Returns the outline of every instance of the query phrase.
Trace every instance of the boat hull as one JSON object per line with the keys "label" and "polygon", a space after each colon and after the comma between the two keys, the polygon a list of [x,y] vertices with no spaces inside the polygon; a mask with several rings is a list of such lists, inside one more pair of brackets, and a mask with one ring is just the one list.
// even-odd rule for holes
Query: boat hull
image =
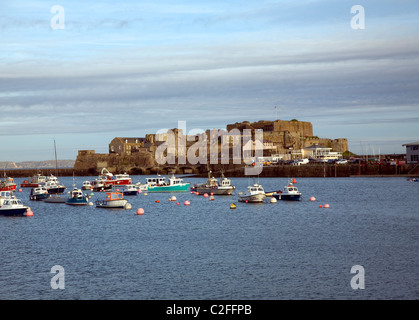
{"label": "boat hull", "polygon": [[24,208],[20,208],[2,209],[0,207],[0,216],[22,216],[26,215],[27,209],[25,206]]}
{"label": "boat hull", "polygon": [[233,195],[235,188],[231,187],[232,188],[217,188],[205,187],[197,186],[190,189],[193,191],[201,193],[206,193],[216,195]]}
{"label": "boat hull", "polygon": [[290,194],[286,195],[282,194],[281,196],[280,194],[280,200],[293,201],[299,201],[301,199],[301,195],[297,194],[299,195]]}
{"label": "boat hull", "polygon": [[138,191],[123,191],[124,196],[136,196],[138,193]]}
{"label": "boat hull", "polygon": [[109,185],[94,186],[92,187],[92,191],[97,191],[95,192],[102,191],[107,191],[112,190],[113,186],[112,184],[107,184]]}
{"label": "boat hull", "polygon": [[125,179],[123,180],[105,180],[102,182],[106,185],[118,185],[116,186],[128,185],[132,184],[132,179]]}
{"label": "boat hull", "polygon": [[64,187],[59,187],[57,188],[49,188],[48,191],[49,194],[60,194],[64,193],[64,192],[66,188]]}
{"label": "boat hull", "polygon": [[0,191],[15,191],[16,187],[16,184],[12,185],[10,185],[2,187],[0,187]]}
{"label": "boat hull", "polygon": [[65,203],[66,201],[66,199],[64,198],[62,198],[58,196],[53,196],[55,197],[51,197],[44,199],[44,202],[49,203]]}
{"label": "boat hull", "polygon": [[45,193],[43,194],[38,194],[30,195],[30,200],[35,201],[41,201],[50,197],[50,194],[49,193]]}
{"label": "boat hull", "polygon": [[82,198],[84,199],[67,199],[65,203],[68,205],[79,206],[84,206],[88,205],[88,201],[87,198]]}
{"label": "boat hull", "polygon": [[149,186],[148,188],[148,192],[184,192],[188,191],[189,187],[189,183],[180,185],[164,186]]}
{"label": "boat hull", "polygon": [[256,195],[239,196],[239,200],[237,200],[241,202],[256,203],[261,203],[265,201],[266,195],[264,194],[254,194]]}
{"label": "boat hull", "polygon": [[124,208],[128,201],[124,199],[125,200],[117,200],[107,201],[97,200],[96,203],[96,207],[99,208]]}
{"label": "boat hull", "polygon": [[39,186],[39,184],[37,183],[21,183],[20,186],[22,188],[35,188]]}

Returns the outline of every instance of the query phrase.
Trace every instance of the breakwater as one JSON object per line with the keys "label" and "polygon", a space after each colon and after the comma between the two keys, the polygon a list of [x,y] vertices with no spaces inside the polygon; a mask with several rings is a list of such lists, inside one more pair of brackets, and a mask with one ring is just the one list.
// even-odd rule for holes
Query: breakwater
{"label": "breakwater", "polygon": [[[343,165],[325,164],[307,164],[298,166],[287,165],[265,166],[261,172],[260,177],[340,177],[363,176],[391,176],[398,175],[415,176],[419,175],[419,167],[415,165],[384,165],[378,164],[370,165],[347,164]],[[174,171],[177,175],[188,174],[192,174],[196,176],[207,177],[207,171],[208,169],[206,165],[198,165],[196,166],[183,167],[175,166],[171,167],[167,166],[163,167],[149,168],[136,167],[126,170],[111,172],[116,173],[121,173],[126,172],[132,175],[138,175],[167,174]],[[36,174],[40,173],[47,176],[51,174],[61,176],[97,176],[101,170],[90,170],[67,168],[62,168],[57,171],[54,169],[46,169],[42,170],[36,169],[21,169],[5,170],[5,174],[10,177],[17,178],[31,177]],[[211,165],[210,168],[217,177],[222,172],[229,177],[244,177],[244,170],[243,166],[237,165]]]}

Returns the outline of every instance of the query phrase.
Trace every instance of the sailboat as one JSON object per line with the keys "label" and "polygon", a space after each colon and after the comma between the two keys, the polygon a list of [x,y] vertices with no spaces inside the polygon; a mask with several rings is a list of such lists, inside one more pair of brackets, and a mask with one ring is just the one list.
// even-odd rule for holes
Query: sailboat
{"label": "sailboat", "polygon": [[56,143],[54,138],[55,163],[56,161],[56,176],[51,175],[48,180],[44,185],[47,189],[49,193],[55,195],[52,197],[50,197],[44,200],[44,202],[53,203],[65,203],[66,199],[62,198],[57,194],[64,193],[64,192],[66,188],[65,186],[60,184],[57,177],[58,173],[58,165],[56,147]]}

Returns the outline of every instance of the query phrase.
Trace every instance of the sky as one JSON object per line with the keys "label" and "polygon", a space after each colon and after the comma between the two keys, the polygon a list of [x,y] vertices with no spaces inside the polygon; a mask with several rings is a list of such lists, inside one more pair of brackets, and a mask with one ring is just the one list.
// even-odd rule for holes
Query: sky
{"label": "sky", "polygon": [[[179,121],[186,121],[187,131],[194,129],[225,129],[228,123],[276,119],[308,121],[313,124],[313,134],[323,138],[348,138],[350,152],[359,153],[404,153],[402,144],[419,140],[419,2],[406,0],[392,1],[384,0],[355,2],[346,0],[258,1],[215,0],[207,1],[72,1],[64,0],[0,1],[0,161],[37,161],[54,159],[54,138],[59,160],[76,159],[78,150],[91,149],[107,154],[110,141],[115,137],[144,137],[146,133],[155,133],[162,129],[176,128]],[[359,11],[350,12],[353,5],[361,5],[364,10],[364,20]],[[363,21],[364,29],[354,28]]]}

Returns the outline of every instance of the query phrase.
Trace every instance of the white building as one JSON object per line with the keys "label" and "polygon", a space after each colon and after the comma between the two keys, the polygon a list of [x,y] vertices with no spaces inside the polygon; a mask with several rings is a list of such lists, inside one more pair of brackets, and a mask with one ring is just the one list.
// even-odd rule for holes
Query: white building
{"label": "white building", "polygon": [[331,152],[332,148],[324,147],[322,147],[316,144],[313,145],[302,149],[303,157],[306,158],[310,158],[316,160],[320,162],[326,162],[331,159],[337,159],[342,158],[342,153],[340,152]]}
{"label": "white building", "polygon": [[401,146],[406,146],[406,161],[408,164],[411,163],[419,163],[419,142],[411,142],[413,143],[404,144]]}

